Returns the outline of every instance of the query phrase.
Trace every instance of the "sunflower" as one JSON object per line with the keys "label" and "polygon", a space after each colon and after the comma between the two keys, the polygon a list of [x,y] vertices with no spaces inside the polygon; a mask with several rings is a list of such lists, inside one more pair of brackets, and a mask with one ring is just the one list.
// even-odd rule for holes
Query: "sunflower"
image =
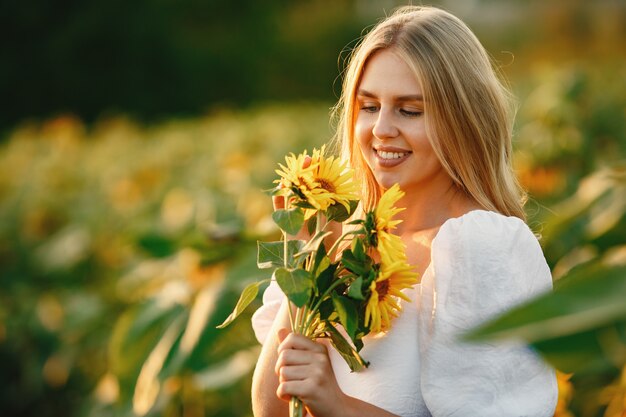
{"label": "sunflower", "polygon": [[[352,172],[348,169],[347,165],[334,157],[328,157],[324,155],[325,145],[320,150],[314,149],[311,157],[310,164],[307,168],[302,168],[305,163],[307,156],[306,151],[296,157],[292,154],[286,158],[287,167],[280,164],[281,170],[275,172],[282,178],[276,181],[284,187],[292,189],[301,200],[307,203],[316,210],[326,211],[332,204],[342,204],[349,211],[349,201],[358,199],[358,187],[354,181]],[[307,210],[307,217],[311,216],[314,210]]]}
{"label": "sunflower", "polygon": [[388,232],[396,227],[402,220],[391,220],[395,215],[404,210],[405,209],[393,206],[406,194],[402,191],[401,191],[398,184],[395,184],[382,195],[374,212],[376,220],[376,227],[377,231],[383,231]]}
{"label": "sunflower", "polygon": [[382,230],[377,232],[377,242],[376,249],[381,259],[386,259],[388,262],[393,259],[402,260],[406,260],[406,248],[400,236]]}
{"label": "sunflower", "polygon": [[382,195],[376,208],[368,214],[371,220],[366,222],[371,230],[370,234],[371,238],[370,243],[375,247],[382,257],[386,257],[389,259],[406,259],[404,244],[399,236],[395,235],[390,232],[403,220],[393,220],[394,216],[404,210],[404,208],[395,207],[395,203],[404,196],[404,192],[402,192],[396,183]]}
{"label": "sunflower", "polygon": [[297,195],[301,200],[306,200],[305,192],[312,188],[314,183],[313,176],[313,171],[317,168],[316,164],[310,163],[304,168],[305,164],[310,157],[305,150],[305,152],[296,156],[292,153],[285,157],[286,166],[279,163],[280,169],[274,170],[281,178],[274,181],[279,187],[289,189]]}
{"label": "sunflower", "polygon": [[358,200],[358,187],[354,180],[354,174],[352,170],[348,168],[346,163],[332,156],[328,157],[324,156],[325,150],[325,145],[320,150],[314,149],[312,157],[312,164],[316,164],[316,168],[314,171],[314,180],[317,185],[316,189],[312,191],[313,196],[309,201],[312,205],[321,210],[326,210],[330,205],[337,204],[341,204],[349,211],[349,201]]}
{"label": "sunflower", "polygon": [[419,282],[418,274],[413,271],[413,267],[404,260],[396,260],[389,263],[381,262],[379,272],[377,277],[370,286],[371,293],[366,305],[365,316],[365,325],[369,327],[371,332],[376,333],[388,330],[391,324],[391,320],[397,316],[401,310],[400,299],[407,301],[412,301],[401,290],[411,287]]}

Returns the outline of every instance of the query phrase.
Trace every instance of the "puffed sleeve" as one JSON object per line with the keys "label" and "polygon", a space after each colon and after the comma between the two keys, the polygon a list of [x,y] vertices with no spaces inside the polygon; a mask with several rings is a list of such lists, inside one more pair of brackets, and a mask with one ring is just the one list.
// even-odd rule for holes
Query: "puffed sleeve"
{"label": "puffed sleeve", "polygon": [[459,341],[459,335],[532,297],[551,289],[551,274],[537,240],[525,223],[519,219],[485,211],[476,211],[445,223],[434,240],[431,250],[431,274],[425,274],[421,287],[420,302],[420,341],[421,387],[424,400],[433,417],[464,416],[498,417],[517,416],[553,416],[557,398],[557,388],[554,370],[522,342],[472,344]]}
{"label": "puffed sleeve", "polygon": [[256,310],[252,317],[251,321],[253,330],[258,341],[263,344],[271,328],[280,308],[284,295],[281,290],[276,281],[272,280],[269,286],[268,286],[263,294],[263,305]]}

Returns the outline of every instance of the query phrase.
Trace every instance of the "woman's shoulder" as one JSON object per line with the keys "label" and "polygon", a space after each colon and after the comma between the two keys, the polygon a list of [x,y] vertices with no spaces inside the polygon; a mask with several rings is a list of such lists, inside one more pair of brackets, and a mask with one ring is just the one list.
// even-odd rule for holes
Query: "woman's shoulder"
{"label": "woman's shoulder", "polygon": [[[490,276],[490,280],[496,279],[509,280],[513,277],[532,276],[546,284],[551,281],[549,269],[539,242],[527,224],[521,219],[483,210],[473,210],[459,217],[450,219],[443,224],[433,242],[431,256],[433,267],[439,275],[449,275],[452,280],[454,276],[472,276],[478,281]],[[523,278],[528,283],[530,278]]]}
{"label": "woman's shoulder", "polygon": [[431,263],[433,270],[433,290],[450,308],[450,314],[466,315],[468,311],[474,311],[474,319],[478,322],[518,303],[551,288],[551,274],[538,240],[523,220],[484,210],[476,210],[459,217],[450,219],[443,224],[433,243],[431,254]]}
{"label": "woman's shoulder", "polygon": [[484,210],[472,210],[458,217],[448,219],[440,228],[438,233],[433,241],[433,249],[451,246],[467,252],[481,252],[500,253],[510,251],[517,251],[525,249],[540,250],[538,240],[526,223],[518,217],[508,216],[496,212]]}
{"label": "woman's shoulder", "polygon": [[512,229],[510,228],[528,227],[524,221],[517,217],[505,215],[497,212],[480,209],[473,209],[458,217],[453,217],[447,220],[441,227],[441,229],[459,230],[462,228],[473,228],[477,230],[492,231],[500,231],[505,228]]}

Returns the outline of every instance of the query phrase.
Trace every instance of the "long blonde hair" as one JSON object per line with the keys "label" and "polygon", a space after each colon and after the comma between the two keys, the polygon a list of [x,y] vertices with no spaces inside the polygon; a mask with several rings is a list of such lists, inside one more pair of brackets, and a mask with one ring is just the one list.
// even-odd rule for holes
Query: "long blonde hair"
{"label": "long blonde hair", "polygon": [[423,90],[425,110],[424,114],[427,134],[437,157],[458,188],[476,201],[483,208],[524,219],[525,194],[519,185],[512,167],[512,127],[514,115],[511,95],[499,79],[483,46],[467,26],[459,19],[447,12],[433,7],[407,6],[399,9],[372,29],[352,52],[344,77],[342,95],[335,109],[338,122],[335,140],[339,142],[342,156],[348,160],[363,182],[364,204],[370,207],[378,201],[382,192],[364,159],[354,138],[354,126],[358,112],[356,108],[356,93],[367,61],[377,51],[391,48],[412,68]]}

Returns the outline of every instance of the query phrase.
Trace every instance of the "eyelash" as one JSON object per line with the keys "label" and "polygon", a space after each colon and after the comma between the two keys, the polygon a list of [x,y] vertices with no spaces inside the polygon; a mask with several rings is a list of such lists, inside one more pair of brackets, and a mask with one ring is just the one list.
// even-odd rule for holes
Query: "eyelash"
{"label": "eyelash", "polygon": [[423,112],[421,111],[412,111],[401,109],[400,108],[400,112],[406,116],[411,117],[417,117],[423,114]]}
{"label": "eyelash", "polygon": [[371,113],[375,112],[378,108],[379,107],[373,106],[369,106],[365,105],[360,107],[360,110],[370,113]]}
{"label": "eyelash", "polygon": [[[423,114],[423,111],[412,111],[404,109],[399,109],[400,113],[408,117],[417,117]],[[360,110],[370,113],[373,113],[378,110],[378,106],[372,106],[364,105],[360,107]]]}

